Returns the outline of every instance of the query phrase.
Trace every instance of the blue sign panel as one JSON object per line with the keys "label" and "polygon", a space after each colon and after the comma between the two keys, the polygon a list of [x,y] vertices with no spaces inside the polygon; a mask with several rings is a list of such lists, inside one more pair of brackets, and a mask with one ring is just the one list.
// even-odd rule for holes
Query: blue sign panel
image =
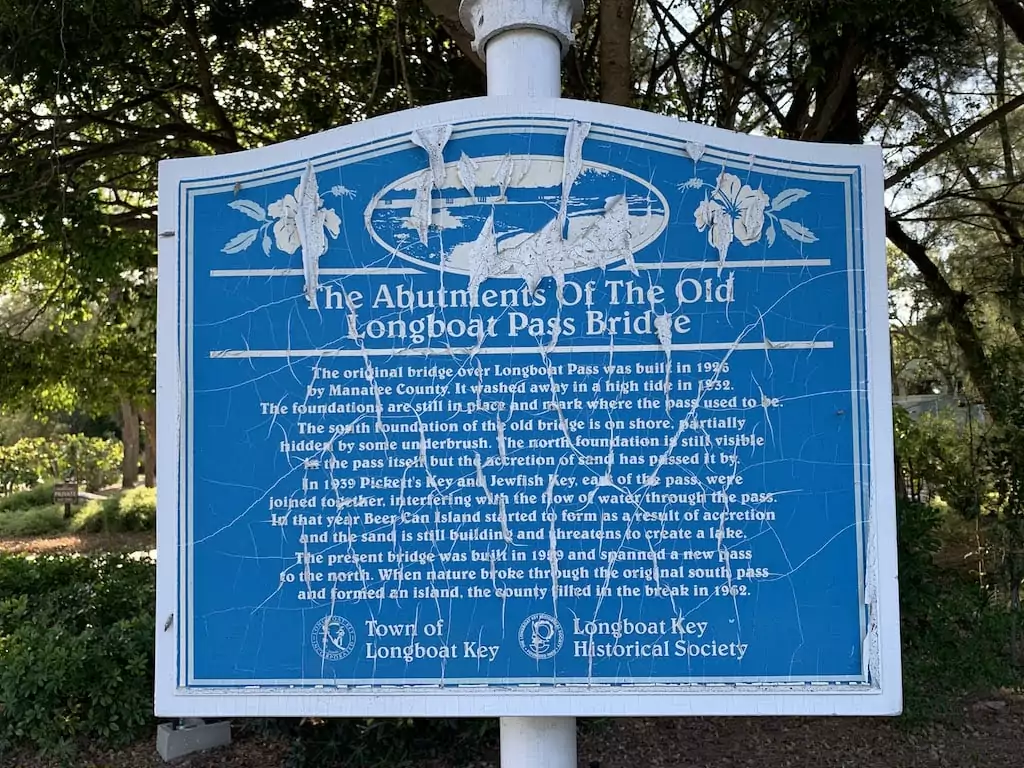
{"label": "blue sign panel", "polygon": [[164,413],[161,524],[161,607],[179,618],[161,653],[171,695],[255,691],[324,692],[600,687],[604,695],[658,685],[673,687],[877,693],[893,608],[891,541],[878,548],[879,526],[888,531],[884,459],[889,410],[884,325],[884,268],[872,200],[879,171],[872,151],[784,146],[713,131],[686,131],[658,117],[638,126],[632,112],[574,105],[561,112],[490,108],[473,112],[417,114],[417,122],[394,119],[216,163],[165,165],[162,194],[175,204],[162,259],[161,394]]}

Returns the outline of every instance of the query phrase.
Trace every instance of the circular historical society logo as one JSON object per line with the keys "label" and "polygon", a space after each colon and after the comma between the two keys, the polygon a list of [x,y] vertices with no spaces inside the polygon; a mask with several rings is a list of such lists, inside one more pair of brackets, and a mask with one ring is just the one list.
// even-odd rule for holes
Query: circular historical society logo
{"label": "circular historical society logo", "polygon": [[321,619],[316,623],[311,633],[311,637],[314,648],[321,657],[329,661],[339,661],[347,657],[354,648],[356,639],[354,627],[346,618],[335,616],[329,616]]}
{"label": "circular historical society logo", "polygon": [[546,613],[536,613],[526,618],[520,626],[518,637],[521,648],[526,655],[537,660],[543,660],[551,658],[557,654],[562,647],[564,636],[563,629],[556,618]]}

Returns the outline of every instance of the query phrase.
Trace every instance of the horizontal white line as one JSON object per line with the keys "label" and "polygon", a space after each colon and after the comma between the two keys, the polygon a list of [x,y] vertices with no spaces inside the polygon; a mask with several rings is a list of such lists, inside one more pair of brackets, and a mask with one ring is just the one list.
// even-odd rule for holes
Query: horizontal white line
{"label": "horizontal white line", "polygon": [[[827,259],[807,259],[785,260],[726,261],[722,263],[715,261],[700,261],[648,263],[636,262],[637,270],[684,269],[716,269],[720,266],[729,269],[779,267],[783,268],[802,267],[827,267],[831,265],[831,261]],[[304,275],[303,269],[231,269],[210,270],[210,277],[300,277]],[[363,268],[325,268],[318,270],[321,275],[328,276],[404,274],[423,274],[423,270],[407,268],[365,267]],[[613,268],[613,272],[631,269],[626,264]]]}
{"label": "horizontal white line", "polygon": [[[216,350],[210,352],[210,359],[293,358],[320,357],[409,356],[449,356],[474,354],[479,355],[498,354],[503,355],[538,354],[542,351],[536,347],[446,347],[440,346],[432,348],[370,349]],[[832,349],[834,344],[829,341],[766,341],[745,343],[708,343],[674,344],[670,346],[671,351],[743,351]],[[561,346],[545,350],[546,354],[608,352],[628,353],[635,352],[664,352],[664,348],[659,345],[578,345],[574,346]]]}
{"label": "horizontal white line", "polygon": [[[797,259],[787,260],[779,259],[775,260],[726,261],[722,262],[714,261],[699,261],[647,263],[637,262],[635,267],[639,270],[678,269],[716,269],[720,267],[728,269],[779,267],[787,268],[794,267],[827,267],[831,265],[831,259]],[[614,271],[630,270],[629,266],[624,264],[614,268]]]}
{"label": "horizontal white line", "polygon": [[[300,269],[270,269],[228,270],[210,270],[210,277],[296,277],[304,275],[304,271]],[[329,276],[383,274],[421,274],[422,270],[409,268],[365,267],[367,268],[323,268],[318,270],[320,275]]]}

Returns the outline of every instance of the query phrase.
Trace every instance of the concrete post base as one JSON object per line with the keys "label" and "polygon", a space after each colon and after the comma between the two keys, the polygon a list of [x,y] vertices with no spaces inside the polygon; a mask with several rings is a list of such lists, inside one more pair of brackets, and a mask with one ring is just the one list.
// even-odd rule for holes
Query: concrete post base
{"label": "concrete post base", "polygon": [[157,752],[165,762],[177,759],[186,755],[231,744],[230,722],[226,721],[207,723],[201,719],[185,719],[180,724],[172,723],[163,723],[158,726],[157,737]]}

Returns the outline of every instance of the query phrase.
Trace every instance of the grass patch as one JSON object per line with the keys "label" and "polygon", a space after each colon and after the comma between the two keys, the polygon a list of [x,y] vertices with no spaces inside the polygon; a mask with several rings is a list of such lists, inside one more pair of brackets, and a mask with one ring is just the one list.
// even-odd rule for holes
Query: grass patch
{"label": "grass patch", "polygon": [[29,490],[19,491],[6,496],[0,497],[0,516],[7,512],[17,511],[52,505],[54,484],[52,482],[39,485]]}
{"label": "grass patch", "polygon": [[48,505],[15,510],[0,513],[0,538],[9,538],[39,536],[66,531],[68,521],[64,520],[64,509],[62,505]]}
{"label": "grass patch", "polygon": [[121,492],[101,500],[93,500],[86,504],[72,519],[70,529],[75,532],[90,533],[114,533],[148,531],[154,530],[156,513],[156,491],[152,488],[141,487]]}

